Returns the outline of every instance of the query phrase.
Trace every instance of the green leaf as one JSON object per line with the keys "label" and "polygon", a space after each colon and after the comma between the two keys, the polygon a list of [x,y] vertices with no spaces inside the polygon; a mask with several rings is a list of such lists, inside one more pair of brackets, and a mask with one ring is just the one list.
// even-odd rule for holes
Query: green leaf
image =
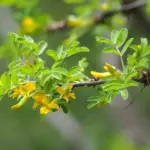
{"label": "green leaf", "polygon": [[59,60],[57,61],[53,64],[52,69],[57,67],[58,66],[63,63],[64,60]]}
{"label": "green leaf", "polygon": [[138,86],[138,82],[137,82],[133,80],[129,80],[128,82],[123,84],[122,89],[123,89],[134,86]]}
{"label": "green leaf", "polygon": [[81,72],[85,72],[84,71],[88,66],[88,62],[86,62],[87,59],[86,58],[82,58],[79,62],[78,64],[81,69],[80,68]]}
{"label": "green leaf", "polygon": [[130,38],[125,44],[123,47],[122,51],[121,52],[121,56],[123,56],[127,49],[133,41],[134,39],[135,38]]}
{"label": "green leaf", "polygon": [[120,32],[115,30],[114,29],[111,33],[111,41],[114,43],[112,44],[116,44],[118,37]]}
{"label": "green leaf", "polygon": [[107,97],[109,103],[111,103],[114,97],[118,95],[120,93],[117,91],[118,92],[114,91],[116,92],[113,91],[112,93],[111,91]]}
{"label": "green leaf", "polygon": [[64,48],[65,47],[61,46],[59,48],[58,46],[57,53],[58,59],[64,58],[63,54],[64,50]]}
{"label": "green leaf", "polygon": [[149,45],[143,50],[142,55],[142,56],[146,56],[146,55],[150,54],[150,45]]}
{"label": "green leaf", "polygon": [[24,39],[31,43],[34,43],[34,41],[30,36],[24,35]]}
{"label": "green leaf", "polygon": [[51,75],[52,77],[58,80],[61,80],[62,78],[62,74],[57,72],[53,72]]}
{"label": "green leaf", "polygon": [[130,78],[137,77],[138,73],[139,72],[133,72],[131,73],[130,73],[126,76],[125,81],[125,83],[129,81],[130,80],[132,79]]}
{"label": "green leaf", "polygon": [[125,100],[129,99],[128,98],[128,90],[126,89],[124,89],[120,91],[121,95],[121,97]]}
{"label": "green leaf", "polygon": [[112,48],[105,48],[103,52],[106,53],[111,53],[112,55],[112,53],[120,56],[120,52],[119,52],[116,50]]}
{"label": "green leaf", "polygon": [[11,81],[13,85],[17,86],[18,84],[18,75],[16,71],[13,71],[11,74]]}
{"label": "green leaf", "polygon": [[80,69],[79,66],[76,66],[72,67],[69,71],[69,76],[71,76],[78,73],[79,71],[80,73]]}
{"label": "green leaf", "polygon": [[117,38],[116,44],[118,48],[122,46],[126,40],[128,36],[128,30],[126,28],[122,28],[120,31],[119,36]]}
{"label": "green leaf", "polygon": [[82,75],[76,74],[70,77],[71,82],[72,81],[78,81],[84,78],[84,76]]}
{"label": "green leaf", "polygon": [[99,104],[99,102],[92,102],[88,104],[87,108],[90,109]]}
{"label": "green leaf", "polygon": [[83,52],[89,52],[89,49],[86,47],[76,47],[78,48],[73,48],[69,50],[68,55],[69,56],[75,55],[75,54]]}
{"label": "green leaf", "polygon": [[51,56],[56,62],[58,59],[58,57],[56,51],[52,50],[48,50],[47,53],[50,57]]}
{"label": "green leaf", "polygon": [[7,92],[4,88],[0,87],[0,99],[1,101],[3,97],[6,93]]}
{"label": "green leaf", "polygon": [[138,45],[133,45],[129,46],[129,47],[136,52],[140,50],[139,49]]}
{"label": "green leaf", "polygon": [[68,113],[68,108],[64,105],[60,104],[62,105],[60,105],[62,109],[65,114]]}
{"label": "green leaf", "polygon": [[112,41],[107,38],[97,36],[96,39],[97,42],[99,42],[111,45],[113,46],[114,45]]}
{"label": "green leaf", "polygon": [[89,97],[87,101],[90,102],[96,101],[95,102],[99,101],[100,97],[98,96],[93,96]]}
{"label": "green leaf", "polygon": [[19,70],[21,74],[23,74],[33,76],[35,75],[35,70],[29,66],[22,66]]}
{"label": "green leaf", "polygon": [[141,38],[141,46],[142,50],[144,50],[148,44],[148,40],[145,38]]}
{"label": "green leaf", "polygon": [[68,75],[68,71],[64,68],[58,67],[53,69],[52,68],[52,72],[55,72],[53,73],[57,72],[63,75],[67,76]]}
{"label": "green leaf", "polygon": [[8,67],[10,70],[14,70],[19,68],[20,65],[21,67],[22,63],[21,61],[14,61],[8,65]]}
{"label": "green leaf", "polygon": [[120,86],[124,83],[121,81],[111,80],[113,81],[109,81],[103,84],[102,86],[103,90],[107,89],[107,88],[115,86],[120,87],[122,87]]}
{"label": "green leaf", "polygon": [[11,32],[9,32],[8,35],[10,38],[15,39],[19,37],[18,34]]}
{"label": "green leaf", "polygon": [[42,41],[38,44],[39,50],[38,56],[39,55],[41,55],[44,51],[48,45],[47,42],[43,41]]}
{"label": "green leaf", "polygon": [[4,73],[3,73],[1,77],[1,81],[2,85],[4,88],[9,90],[10,86],[11,86],[10,77],[8,73],[6,72]]}

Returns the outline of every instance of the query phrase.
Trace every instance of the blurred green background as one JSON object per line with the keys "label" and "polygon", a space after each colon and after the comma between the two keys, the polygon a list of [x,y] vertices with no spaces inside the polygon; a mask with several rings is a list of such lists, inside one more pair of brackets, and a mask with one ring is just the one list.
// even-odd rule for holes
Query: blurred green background
{"label": "blurred green background", "polygon": [[[39,112],[31,110],[32,102],[30,102],[23,108],[17,111],[10,110],[11,105],[14,104],[14,100],[4,97],[0,104],[0,150],[150,150],[150,98],[149,94],[150,88],[146,87],[144,91],[137,98],[137,96],[142,86],[137,89],[130,89],[130,94],[136,101],[126,109],[123,107],[128,103],[118,97],[111,106],[107,106],[100,108],[94,108],[90,110],[87,109],[87,98],[90,96],[96,94],[94,88],[79,88],[74,90],[78,98],[70,104],[68,114],[64,114],[60,111],[55,113],[49,114],[44,121],[41,122]],[[101,25],[97,25],[96,27],[93,27],[80,38],[81,45],[89,47],[90,51],[88,54],[81,54],[68,60],[68,66],[75,65],[80,58],[87,57],[89,64],[86,74],[90,76],[90,70],[102,70],[105,61],[112,62],[115,66],[118,62],[117,59],[112,56],[107,57],[101,53],[104,45],[97,44],[94,37],[97,35],[103,36],[104,35],[109,36],[111,30],[109,30]],[[142,9],[142,16],[140,16],[138,11],[134,14],[126,18],[128,22],[123,27],[128,27],[130,36],[135,37],[135,43],[139,43],[141,37],[147,37],[149,40],[150,33],[146,26],[149,22],[149,19]],[[56,20],[61,20],[69,15],[74,13],[73,9],[75,6],[66,4],[61,0],[40,0],[37,7],[41,9],[45,13],[50,14]],[[7,38],[7,32],[15,32],[18,30],[18,26],[14,16],[15,8],[12,7],[0,6],[0,44],[2,45]],[[45,39],[49,44],[49,48],[54,49],[63,42],[65,38],[69,35],[69,30],[65,31],[55,32],[49,33],[45,33],[44,34],[32,36],[37,40]],[[11,57],[0,59],[0,71],[1,73],[7,70],[7,66],[10,61]],[[48,65],[51,66],[51,61],[49,57],[42,55]],[[4,52],[3,55],[12,55],[11,49],[10,51]]]}

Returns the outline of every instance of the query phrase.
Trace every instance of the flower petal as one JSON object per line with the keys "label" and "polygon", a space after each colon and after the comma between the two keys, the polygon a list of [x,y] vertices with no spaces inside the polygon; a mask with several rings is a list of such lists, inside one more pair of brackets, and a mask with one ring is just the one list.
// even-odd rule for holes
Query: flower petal
{"label": "flower petal", "polygon": [[58,87],[57,90],[58,93],[62,95],[65,93],[65,89],[64,91],[61,87]]}
{"label": "flower petal", "polygon": [[59,105],[55,103],[50,103],[46,106],[50,109],[59,109]]}
{"label": "flower petal", "polygon": [[101,79],[109,77],[113,76],[112,75],[110,72],[106,72],[102,73],[93,71],[91,71],[91,73],[95,78],[100,79],[101,77]]}
{"label": "flower petal", "polygon": [[40,114],[46,114],[52,111],[46,107],[41,107],[40,110]]}
{"label": "flower petal", "polygon": [[72,99],[76,99],[75,93],[70,93],[69,95]]}
{"label": "flower petal", "polygon": [[69,102],[69,98],[68,95],[66,95],[62,97],[66,100],[67,104]]}

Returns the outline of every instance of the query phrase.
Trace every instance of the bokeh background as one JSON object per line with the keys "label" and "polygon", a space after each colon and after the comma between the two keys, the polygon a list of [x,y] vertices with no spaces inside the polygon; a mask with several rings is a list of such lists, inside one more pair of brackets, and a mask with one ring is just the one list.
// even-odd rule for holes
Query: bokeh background
{"label": "bokeh background", "polygon": [[[130,96],[136,101],[125,109],[124,107],[127,103],[119,97],[115,99],[112,105],[99,108],[87,109],[87,101],[88,97],[95,94],[95,88],[79,88],[74,90],[78,98],[69,105],[69,113],[65,114],[60,111],[55,113],[48,114],[45,120],[41,122],[39,112],[31,110],[32,102],[30,102],[23,108],[17,111],[13,111],[9,108],[14,104],[14,100],[4,97],[0,103],[0,150],[150,150],[150,98],[149,94],[150,88],[146,87],[142,93],[137,97],[142,85],[138,88],[134,89],[135,88],[130,89]],[[138,9],[130,14],[120,14],[124,16],[124,18],[117,16],[112,21],[113,26],[110,28],[100,24],[96,25],[90,29],[78,39],[82,45],[89,47],[90,51],[88,54],[81,54],[68,60],[68,65],[72,66],[76,64],[78,59],[86,56],[89,63],[89,66],[86,73],[90,76],[90,70],[102,70],[105,62],[108,62],[119,67],[120,65],[119,59],[111,55],[107,56],[102,53],[104,45],[96,43],[95,37],[96,35],[105,36],[109,36],[112,29],[115,28],[128,27],[130,37],[135,37],[135,44],[140,43],[140,38],[143,37],[150,38],[150,20],[145,11],[145,9]],[[19,24],[16,19],[15,16],[16,11],[23,13],[24,10],[9,6],[0,6],[0,45],[2,46],[7,40],[7,32],[18,32],[19,28]],[[77,5],[68,5],[62,0],[40,0],[36,7],[41,9],[45,13],[50,14],[56,20],[61,20],[74,13],[74,7]],[[31,36],[37,41],[43,39],[47,41],[50,49],[56,49],[59,44],[60,46],[70,33],[69,29],[64,31],[43,33]],[[14,53],[13,48],[9,47],[8,51],[4,51],[1,47],[0,66],[0,72],[2,73],[7,70],[8,63],[14,58]],[[42,55],[48,66],[51,66],[51,61],[47,55]],[[114,0],[114,6],[116,1]],[[124,3],[129,1],[123,1]]]}

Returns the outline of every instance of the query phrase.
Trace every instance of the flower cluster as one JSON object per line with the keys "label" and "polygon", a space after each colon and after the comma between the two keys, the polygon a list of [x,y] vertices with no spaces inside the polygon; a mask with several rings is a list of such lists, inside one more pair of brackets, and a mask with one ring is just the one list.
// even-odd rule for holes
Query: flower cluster
{"label": "flower cluster", "polygon": [[[18,87],[13,89],[12,92],[11,97],[13,98],[18,97],[19,101],[20,100],[17,104],[12,106],[11,109],[14,110],[18,109],[22,106],[24,105],[27,100],[27,99],[32,98],[34,101],[33,107],[31,108],[36,109],[38,107],[40,107],[40,114],[44,114],[44,115],[48,113],[59,109],[60,107],[58,103],[57,105],[58,99],[58,98],[53,99],[46,93],[42,90],[38,90],[36,87],[36,84],[30,81],[25,84],[21,85]],[[67,89],[63,90],[62,87],[58,87],[57,90],[57,91],[67,103],[69,102],[69,98],[76,99],[75,95],[72,91],[72,86],[73,85],[69,84]]]}

